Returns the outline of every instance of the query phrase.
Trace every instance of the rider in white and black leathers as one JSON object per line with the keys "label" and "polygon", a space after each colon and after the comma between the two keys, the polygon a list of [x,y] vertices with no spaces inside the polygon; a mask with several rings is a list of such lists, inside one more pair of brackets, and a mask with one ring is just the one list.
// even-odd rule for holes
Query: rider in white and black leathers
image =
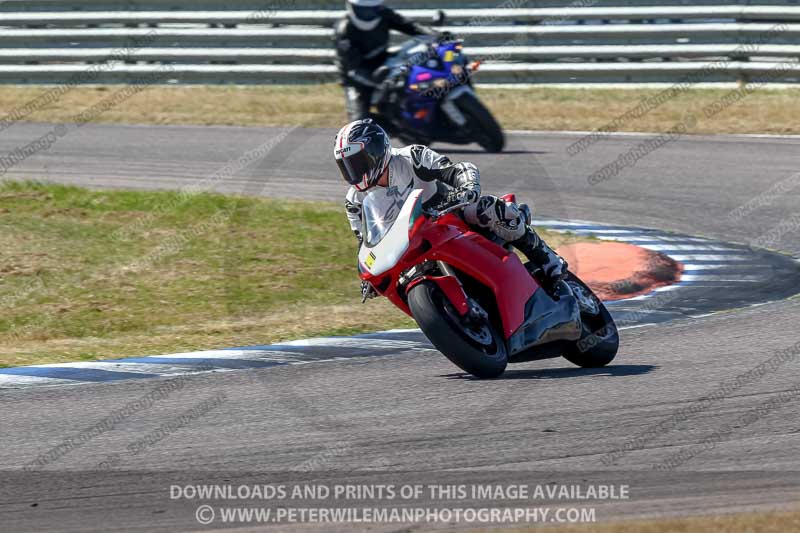
{"label": "rider in white and black leathers", "polygon": [[[471,202],[462,210],[466,223],[490,232],[516,247],[541,269],[553,284],[566,274],[567,264],[527,224],[523,214],[515,203],[504,201],[494,196],[481,196],[480,175],[476,166],[469,162],[453,163],[449,158],[421,145],[413,145],[398,149],[392,148],[388,135],[381,127],[370,119],[352,122],[341,129],[337,135],[334,148],[334,155],[342,176],[351,186],[346,196],[345,205],[351,228],[361,243],[363,232],[362,223],[362,204],[367,194],[393,198],[394,202],[380,202],[381,198],[376,198],[378,204],[399,205],[414,189],[422,189],[423,206],[427,207],[441,202],[453,190],[461,202]],[[371,288],[365,286],[361,289],[365,291],[365,296],[373,296]]]}

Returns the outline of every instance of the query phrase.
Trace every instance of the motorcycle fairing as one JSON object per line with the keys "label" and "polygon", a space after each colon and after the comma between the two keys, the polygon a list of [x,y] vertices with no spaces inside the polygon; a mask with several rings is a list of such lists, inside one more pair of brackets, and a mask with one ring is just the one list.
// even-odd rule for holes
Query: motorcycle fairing
{"label": "motorcycle fairing", "polygon": [[409,283],[407,290],[408,292],[415,286],[424,281],[429,281],[435,283],[442,291],[447,299],[461,316],[466,315],[469,310],[469,305],[467,297],[461,284],[458,279],[452,276],[422,276]]}
{"label": "motorcycle fairing", "polygon": [[443,73],[426,67],[414,65],[410,70],[409,79],[405,92],[406,96],[406,105],[402,112],[403,118],[409,127],[416,128],[426,131],[431,128],[435,118],[438,101],[432,96],[427,96],[424,89],[415,90],[411,87],[419,87],[422,83],[430,89],[434,80],[443,78]]}
{"label": "motorcycle fairing", "polygon": [[474,232],[469,231],[458,236],[433,245],[429,258],[444,262],[474,278],[491,290],[495,296],[502,323],[503,335],[508,340],[526,319],[525,304],[540,288],[515,253],[509,251]]}
{"label": "motorcycle fairing", "polygon": [[[416,45],[411,44],[403,46],[397,55],[386,63],[391,68],[406,67],[411,63],[404,92],[405,98],[405,106],[401,113],[406,128],[420,131],[429,136],[433,135],[438,123],[437,113],[441,104],[451,101],[453,97],[443,99],[440,91],[444,90],[448,93],[468,83],[469,79],[465,65],[466,61],[461,52],[462,46],[461,41],[437,44],[433,50],[429,50],[429,43],[421,42]],[[432,51],[434,56],[427,55]]]}
{"label": "motorcycle fairing", "polygon": [[423,190],[418,189],[411,192],[400,210],[391,227],[381,240],[374,247],[362,246],[359,252],[359,268],[373,276],[379,276],[393,268],[404,255],[409,246],[409,225],[415,206],[418,202]]}
{"label": "motorcycle fairing", "polygon": [[423,275],[413,279],[402,292],[388,289],[403,271],[424,262],[440,261],[469,276],[485,286],[493,293],[501,321],[503,336],[507,341],[510,356],[530,348],[562,340],[577,340],[581,334],[580,308],[566,283],[559,286],[559,298],[556,302],[539,286],[516,254],[475,232],[456,214],[447,214],[432,225],[425,224],[421,200],[422,189],[416,189],[409,195],[396,218],[378,243],[371,247],[363,245],[359,253],[359,267],[362,279],[371,280],[376,288],[407,314],[412,315],[403,294],[425,279],[436,283],[457,311],[463,315],[469,311],[468,300],[460,281],[452,276],[437,276]]}
{"label": "motorcycle fairing", "polygon": [[525,306],[525,321],[517,331],[508,340],[509,355],[511,356],[527,349],[557,341],[571,341],[578,340],[582,333],[582,324],[579,304],[563,282],[557,289],[560,298],[555,302],[544,290],[536,291],[530,298]]}

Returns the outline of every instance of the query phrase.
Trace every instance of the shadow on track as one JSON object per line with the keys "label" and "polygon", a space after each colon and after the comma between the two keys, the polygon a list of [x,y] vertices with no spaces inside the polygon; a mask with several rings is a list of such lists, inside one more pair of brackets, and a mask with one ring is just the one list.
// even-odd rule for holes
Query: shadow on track
{"label": "shadow on track", "polygon": [[[532,379],[559,379],[592,376],[624,377],[648,374],[659,367],[652,365],[615,365],[601,368],[577,368],[533,369],[508,370],[497,380]],[[484,381],[480,379],[465,373],[456,373],[439,376],[451,379],[461,379],[475,381]]]}

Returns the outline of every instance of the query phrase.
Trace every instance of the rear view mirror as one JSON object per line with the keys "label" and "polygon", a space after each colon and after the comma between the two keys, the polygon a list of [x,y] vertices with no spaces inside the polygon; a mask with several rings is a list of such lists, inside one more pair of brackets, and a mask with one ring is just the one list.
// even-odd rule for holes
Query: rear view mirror
{"label": "rear view mirror", "polygon": [[442,26],[445,24],[446,20],[446,15],[444,11],[439,9],[432,19],[432,26]]}

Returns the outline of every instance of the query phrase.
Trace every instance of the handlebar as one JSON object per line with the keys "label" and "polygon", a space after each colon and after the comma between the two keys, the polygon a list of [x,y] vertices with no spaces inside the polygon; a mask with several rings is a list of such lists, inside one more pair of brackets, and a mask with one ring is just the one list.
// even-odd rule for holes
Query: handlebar
{"label": "handlebar", "polygon": [[470,205],[470,202],[461,202],[456,204],[455,204],[439,210],[435,209],[430,209],[424,212],[426,215],[433,220],[436,220],[446,215],[464,207]]}

